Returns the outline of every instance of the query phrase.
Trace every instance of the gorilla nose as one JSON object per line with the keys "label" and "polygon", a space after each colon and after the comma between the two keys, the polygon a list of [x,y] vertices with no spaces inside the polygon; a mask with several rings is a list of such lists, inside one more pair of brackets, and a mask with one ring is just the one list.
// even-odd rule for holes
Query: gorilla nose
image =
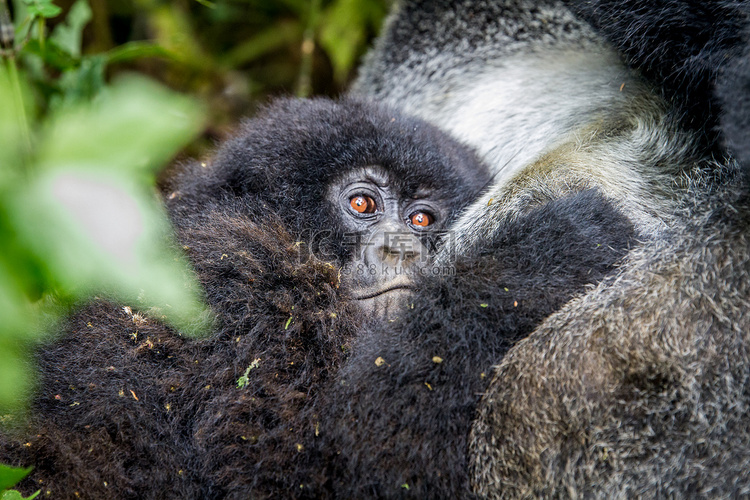
{"label": "gorilla nose", "polygon": [[409,249],[384,245],[379,248],[380,259],[382,263],[397,265],[402,264],[400,265],[408,264],[416,260],[416,258],[420,252]]}
{"label": "gorilla nose", "polygon": [[395,268],[411,266],[418,263],[423,253],[423,245],[414,235],[402,232],[383,232],[378,234],[371,240],[371,244],[366,251],[366,258],[368,265],[375,264]]}

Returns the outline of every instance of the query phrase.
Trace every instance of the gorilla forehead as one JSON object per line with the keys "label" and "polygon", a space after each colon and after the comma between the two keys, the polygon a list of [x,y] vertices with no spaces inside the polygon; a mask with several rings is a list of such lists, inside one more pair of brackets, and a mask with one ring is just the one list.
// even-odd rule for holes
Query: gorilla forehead
{"label": "gorilla forehead", "polygon": [[369,166],[377,166],[387,172],[393,189],[404,196],[413,197],[426,188],[436,190],[453,205],[463,203],[474,196],[488,179],[487,171],[472,152],[433,127],[419,120],[403,116],[388,108],[370,103],[349,99],[336,102],[328,100],[301,100],[282,99],[267,107],[255,118],[244,123],[240,133],[218,150],[213,168],[202,177],[206,191],[221,190],[235,195],[257,199],[282,212],[304,210],[307,215],[312,207],[324,205],[328,185],[352,170]]}
{"label": "gorilla forehead", "polygon": [[[368,165],[346,170],[331,180],[327,187],[327,198],[330,200],[337,195],[343,185],[360,181],[365,181],[389,191],[392,196],[396,196],[402,200],[413,200],[425,198],[429,198],[443,202],[452,195],[451,190],[446,186],[439,185],[440,179],[427,179],[423,182],[409,182],[399,175],[392,169],[387,169],[379,165]],[[446,202],[445,206],[450,206],[451,202]]]}

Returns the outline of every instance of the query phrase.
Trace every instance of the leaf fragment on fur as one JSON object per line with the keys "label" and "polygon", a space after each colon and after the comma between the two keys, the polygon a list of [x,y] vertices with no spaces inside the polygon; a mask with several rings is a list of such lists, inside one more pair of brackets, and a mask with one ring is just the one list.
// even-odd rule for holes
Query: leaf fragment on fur
{"label": "leaf fragment on fur", "polygon": [[260,358],[255,358],[245,371],[243,375],[238,379],[237,383],[237,387],[241,389],[245,387],[249,384],[249,375],[250,371],[258,367],[261,360]]}

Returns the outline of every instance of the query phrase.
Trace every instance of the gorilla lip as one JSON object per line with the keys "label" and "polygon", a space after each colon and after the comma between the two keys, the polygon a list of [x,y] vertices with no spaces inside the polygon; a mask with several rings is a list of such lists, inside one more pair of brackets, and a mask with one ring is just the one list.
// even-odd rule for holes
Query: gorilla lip
{"label": "gorilla lip", "polygon": [[396,283],[369,293],[366,293],[353,297],[358,300],[364,300],[371,299],[390,292],[398,290],[412,290],[411,286],[404,283]]}

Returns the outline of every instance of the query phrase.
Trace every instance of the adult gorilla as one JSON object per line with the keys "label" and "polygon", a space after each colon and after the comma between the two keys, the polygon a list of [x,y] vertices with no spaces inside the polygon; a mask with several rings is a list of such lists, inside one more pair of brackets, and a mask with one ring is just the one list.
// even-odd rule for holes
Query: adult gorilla
{"label": "adult gorilla", "polygon": [[[727,146],[745,162],[748,144],[747,105],[747,2],[650,2],[483,0],[426,1],[406,0],[395,10],[355,86],[355,93],[381,99],[432,122],[475,147],[497,175],[494,188],[462,216],[458,224],[461,241],[446,250],[475,251],[495,229],[525,210],[586,187],[597,186],[633,220],[646,244],[630,253],[618,274],[567,305],[502,357],[476,416],[469,448],[473,491],[482,497],[732,496],[749,492],[750,423],[747,419],[750,337],[750,249],[747,238],[750,216],[747,190],[734,160],[712,161],[729,153]],[[627,70],[602,39],[611,39],[643,77]],[[583,24],[566,5],[593,24]],[[687,103],[672,99],[688,95]]]}

